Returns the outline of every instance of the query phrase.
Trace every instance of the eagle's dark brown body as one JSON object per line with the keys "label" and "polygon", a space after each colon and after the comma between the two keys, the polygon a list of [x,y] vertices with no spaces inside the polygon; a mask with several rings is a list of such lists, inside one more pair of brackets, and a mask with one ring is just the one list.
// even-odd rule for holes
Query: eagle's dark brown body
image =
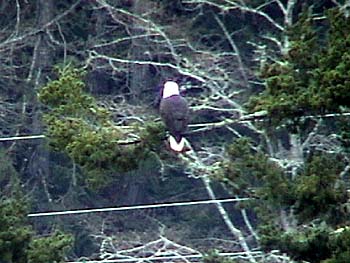
{"label": "eagle's dark brown body", "polygon": [[189,110],[188,105],[186,101],[182,96],[178,95],[175,95],[162,99],[160,103],[160,114],[164,123],[168,129],[170,133],[175,139],[178,143],[181,141],[183,133],[186,131],[189,118]]}

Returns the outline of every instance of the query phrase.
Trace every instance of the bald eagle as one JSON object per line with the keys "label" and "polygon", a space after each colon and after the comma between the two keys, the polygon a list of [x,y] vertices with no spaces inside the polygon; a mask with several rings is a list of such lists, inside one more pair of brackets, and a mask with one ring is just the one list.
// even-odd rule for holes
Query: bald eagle
{"label": "bald eagle", "polygon": [[168,141],[170,149],[176,152],[183,152],[185,149],[185,144],[186,140],[183,136],[184,132],[186,131],[189,117],[189,108],[187,102],[184,97],[180,96],[179,87],[177,83],[173,81],[168,81],[164,84],[162,96],[160,103],[160,114],[162,119],[170,134]]}

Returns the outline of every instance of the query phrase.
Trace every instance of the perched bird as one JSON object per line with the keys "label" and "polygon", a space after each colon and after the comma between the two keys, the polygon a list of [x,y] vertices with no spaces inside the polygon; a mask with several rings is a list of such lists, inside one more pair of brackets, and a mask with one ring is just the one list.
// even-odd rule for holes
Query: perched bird
{"label": "perched bird", "polygon": [[176,152],[181,152],[185,151],[186,140],[183,136],[184,132],[186,131],[189,118],[189,108],[187,102],[184,97],[180,96],[179,87],[177,83],[173,81],[166,81],[163,88],[162,97],[160,103],[160,114],[162,119],[170,134],[168,141],[170,149]]}

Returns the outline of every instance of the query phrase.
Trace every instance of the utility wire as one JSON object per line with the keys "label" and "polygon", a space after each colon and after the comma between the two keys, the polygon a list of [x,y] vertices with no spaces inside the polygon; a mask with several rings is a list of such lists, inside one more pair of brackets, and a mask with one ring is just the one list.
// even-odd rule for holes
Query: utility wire
{"label": "utility wire", "polygon": [[[208,123],[190,124],[189,127],[197,128],[198,127],[210,126],[212,127],[221,126],[225,124],[228,125],[234,123],[246,122],[255,121],[264,121],[267,116],[267,111],[262,110],[264,111],[256,112],[251,114],[245,115],[238,119],[227,120],[222,122],[214,123]],[[0,138],[0,142],[7,141],[21,140],[38,139],[42,139],[48,137],[43,134],[39,135],[28,135],[20,136],[8,137]],[[301,119],[318,118],[330,118],[346,116],[350,116],[350,112],[346,112],[342,113],[332,113],[320,115],[312,115],[302,116],[298,117]],[[121,144],[127,144],[134,143],[136,142],[121,142]]]}
{"label": "utility wire", "polygon": [[26,215],[29,217],[35,217],[54,216],[67,215],[78,214],[82,214],[102,212],[108,212],[123,211],[143,209],[157,208],[172,207],[185,206],[200,205],[209,204],[222,203],[237,202],[250,200],[250,198],[229,198],[227,199],[207,200],[193,201],[189,201],[169,203],[150,204],[142,205],[126,206],[120,207],[98,208],[81,209],[73,210],[58,211],[46,212],[33,213]]}
{"label": "utility wire", "polygon": [[0,138],[0,142],[7,141],[23,140],[34,139],[39,139],[46,138],[46,136],[44,135],[26,135],[22,136],[18,136],[10,137]]}

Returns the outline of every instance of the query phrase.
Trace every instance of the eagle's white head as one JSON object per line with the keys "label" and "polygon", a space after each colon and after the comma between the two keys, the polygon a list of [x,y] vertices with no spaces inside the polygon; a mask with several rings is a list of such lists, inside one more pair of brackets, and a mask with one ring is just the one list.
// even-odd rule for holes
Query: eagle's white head
{"label": "eagle's white head", "polygon": [[174,95],[179,95],[179,87],[177,83],[173,81],[166,81],[164,85],[163,92],[163,94],[162,99],[170,97]]}

